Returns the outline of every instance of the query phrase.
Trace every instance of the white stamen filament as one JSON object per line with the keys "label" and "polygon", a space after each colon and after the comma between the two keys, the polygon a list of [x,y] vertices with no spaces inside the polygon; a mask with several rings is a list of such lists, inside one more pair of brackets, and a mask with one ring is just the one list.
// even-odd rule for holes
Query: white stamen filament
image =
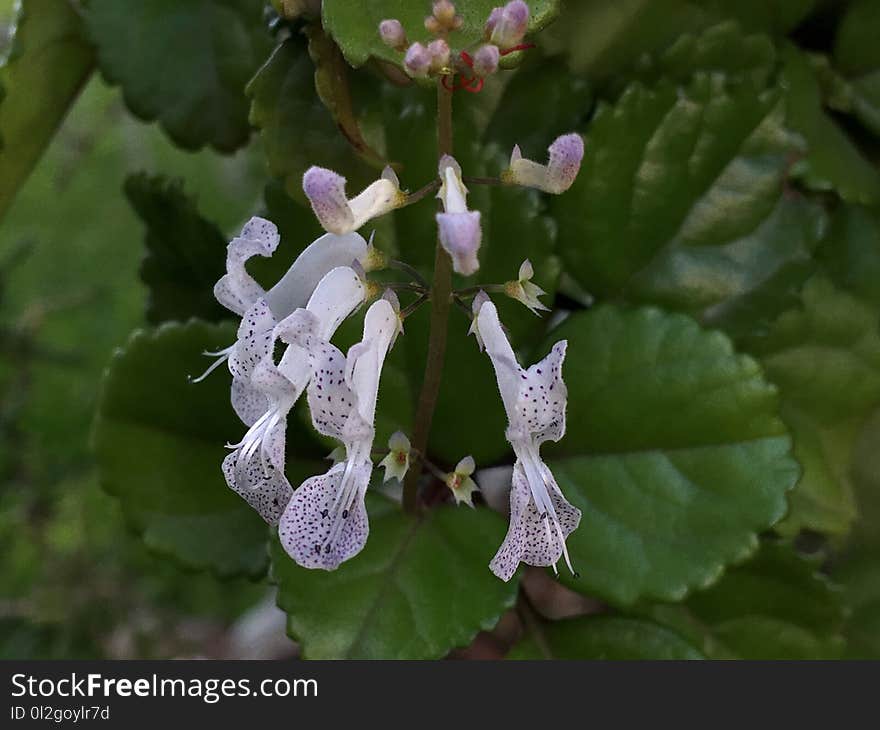
{"label": "white stamen filament", "polygon": [[207,369],[203,374],[196,378],[190,378],[190,383],[198,383],[202,381],[222,364],[228,360],[230,355],[236,346],[232,345],[224,349],[214,352],[208,351],[202,352],[203,355],[217,358]]}
{"label": "white stamen filament", "polygon": [[357,460],[357,454],[352,454],[347,457],[345,469],[337,496],[330,510],[334,516],[332,525],[324,546],[325,552],[329,552],[329,548],[335,543],[351,508],[355,495],[356,480],[352,477]]}

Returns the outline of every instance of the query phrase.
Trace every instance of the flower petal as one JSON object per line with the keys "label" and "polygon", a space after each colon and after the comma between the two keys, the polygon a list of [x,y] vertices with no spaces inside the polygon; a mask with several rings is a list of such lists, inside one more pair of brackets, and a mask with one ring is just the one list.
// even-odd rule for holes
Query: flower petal
{"label": "flower petal", "polygon": [[538,446],[546,440],[558,441],[564,436],[566,425],[567,389],[562,377],[562,366],[566,355],[567,341],[563,340],[556,343],[549,354],[541,361],[531,366],[525,373],[525,377],[521,379],[516,409],[517,413],[517,420],[511,419],[511,431],[522,429]]}
{"label": "flower petal", "polygon": [[340,503],[340,492],[347,464],[343,461],[324,474],[309,478],[295,491],[279,523],[279,538],[286,552],[302,567],[332,570],[361,551],[370,532],[364,497],[370,479],[372,466],[367,462],[353,468],[352,478],[356,481],[353,501],[344,508]]}
{"label": "flower petal", "polygon": [[497,309],[493,303],[487,300],[481,306],[476,315],[477,328],[485,350],[491,359],[502,398],[509,421],[516,418],[521,383],[526,376],[525,372],[518,364],[514,352],[498,318]]}
{"label": "flower petal", "polygon": [[240,479],[237,468],[237,453],[229,453],[223,462],[222,469],[227,483],[231,489],[245,499],[250,506],[254,508],[267,523],[271,525],[277,524],[294,491],[283,473],[272,470],[267,476],[258,468],[251,474],[252,478],[245,480]]}
{"label": "flower petal", "polygon": [[304,249],[297,257],[283,277],[269,291],[265,297],[276,318],[280,321],[298,308],[306,306],[318,285],[325,275],[336,267],[350,267],[354,261],[362,261],[367,255],[367,242],[358,233],[350,233],[343,235],[329,233],[320,237]]}
{"label": "flower petal", "polygon": [[581,512],[564,498],[550,470],[541,462],[541,467],[545,483],[549,486],[548,493],[557,516],[559,529],[551,521],[551,516],[542,513],[536,508],[522,463],[518,459],[514,467],[510,499],[510,525],[505,539],[490,564],[491,571],[504,581],[510,581],[520,562],[539,567],[555,565],[563,555],[564,539],[576,529],[581,519]]}
{"label": "flower petal", "polygon": [[474,274],[479,268],[478,252],[481,244],[482,233],[480,211],[468,211],[456,213],[436,213],[436,219],[439,230],[440,243],[453,260],[453,267],[455,272],[467,276]]}
{"label": "flower petal", "polygon": [[220,278],[214,288],[214,295],[223,306],[238,315],[243,315],[253,304],[258,299],[265,295],[264,289],[246,272],[245,264],[248,259],[256,255],[268,257],[274,253],[280,239],[277,229],[272,222],[262,218],[255,217],[245,224],[239,237],[234,238],[227,247],[226,274]]}

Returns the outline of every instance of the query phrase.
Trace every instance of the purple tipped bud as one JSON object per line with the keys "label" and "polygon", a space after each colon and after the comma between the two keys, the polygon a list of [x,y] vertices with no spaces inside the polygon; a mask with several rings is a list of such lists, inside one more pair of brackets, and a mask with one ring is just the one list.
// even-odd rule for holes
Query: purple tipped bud
{"label": "purple tipped bud", "polygon": [[420,43],[416,42],[407,49],[404,61],[404,65],[408,74],[413,77],[427,77],[432,64],[432,57],[427,48]]}
{"label": "purple tipped bud", "polygon": [[396,19],[386,19],[381,22],[379,26],[379,33],[382,40],[386,45],[397,50],[405,50],[407,43],[406,35],[401,23]]}
{"label": "purple tipped bud", "polygon": [[449,46],[445,40],[437,39],[428,44],[427,49],[431,59],[430,68],[433,71],[438,72],[449,66],[451,52]]}
{"label": "purple tipped bud", "polygon": [[584,154],[584,144],[580,134],[571,133],[558,137],[549,148],[548,177],[554,188],[553,192],[559,193],[567,191],[574,182],[578,174]]}
{"label": "purple tipped bud", "polygon": [[490,38],[491,42],[499,46],[502,50],[510,48],[521,42],[527,30],[529,19],[529,7],[523,0],[513,0],[505,5],[493,21],[494,11],[490,16],[487,26],[493,22]]}
{"label": "purple tipped bud", "polygon": [[478,48],[473,57],[473,71],[477,76],[484,77],[494,74],[498,69],[500,58],[500,52],[497,46],[490,44],[486,44]]}
{"label": "purple tipped bud", "polygon": [[332,171],[321,167],[313,166],[306,171],[303,178],[303,189],[310,202],[316,216],[325,230],[340,234],[348,231],[353,223],[353,216],[346,197],[345,190],[346,179]]}
{"label": "purple tipped bud", "polygon": [[457,213],[440,213],[436,214],[441,245],[452,258],[454,271],[465,276],[475,273],[479,267],[479,261],[477,255],[481,242],[480,214],[477,210]]}
{"label": "purple tipped bud", "polygon": [[484,27],[484,35],[486,40],[489,39],[500,21],[503,8],[499,7],[495,7],[490,13]]}

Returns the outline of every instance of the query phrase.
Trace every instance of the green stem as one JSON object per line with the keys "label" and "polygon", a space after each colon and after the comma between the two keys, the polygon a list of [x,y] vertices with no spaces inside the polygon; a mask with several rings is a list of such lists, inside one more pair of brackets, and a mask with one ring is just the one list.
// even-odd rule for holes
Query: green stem
{"label": "green stem", "polygon": [[[452,283],[452,261],[437,239],[435,253],[435,260],[431,293],[431,310],[430,329],[425,373],[418,403],[413,433],[412,445],[419,455],[426,454],[433,416],[441,384],[447,339],[448,320],[451,303]],[[437,101],[438,159],[445,154],[453,154],[452,107],[452,93],[437,81]],[[418,485],[423,463],[420,458],[410,469],[406,478],[403,491],[403,506],[408,513],[415,514],[418,510]]]}

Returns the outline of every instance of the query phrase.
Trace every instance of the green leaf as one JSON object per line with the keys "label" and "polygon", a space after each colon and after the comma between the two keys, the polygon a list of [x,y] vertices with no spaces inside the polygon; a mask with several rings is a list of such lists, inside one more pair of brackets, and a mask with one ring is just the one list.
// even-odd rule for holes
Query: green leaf
{"label": "green leaf", "polygon": [[804,527],[833,534],[846,534],[855,515],[849,469],[854,442],[860,423],[880,402],[880,332],[876,310],[848,293],[838,289],[821,274],[810,280],[804,288],[802,305],[781,315],[765,339],[751,343],[751,349],[760,357],[769,379],[780,387],[783,401],[783,416],[792,429],[795,441],[795,453],[804,468],[803,474],[790,499],[790,514],[780,528],[787,533],[793,533]]}
{"label": "green leaf", "polygon": [[[207,366],[202,351],[222,349],[236,338],[233,324],[211,325],[194,320],[186,324],[169,323],[153,332],[135,332],[125,349],[116,354],[106,376],[93,435],[102,488],[119,499],[127,517],[149,547],[178,559],[188,567],[212,570],[222,576],[260,576],[266,568],[268,529],[259,516],[225,484],[220,469],[227,442],[238,440],[245,429],[235,417],[229,404],[229,377],[217,372],[198,385],[188,382],[187,376],[197,374]],[[307,431],[291,423],[288,428],[289,443],[296,444],[298,461],[288,455],[288,476],[292,483],[309,473],[321,457]]]}
{"label": "green leaf", "polygon": [[47,146],[67,112],[91,74],[94,66],[94,51],[83,36],[82,23],[78,12],[68,0],[25,0],[20,4],[11,49],[0,70],[0,219],[4,215],[19,188],[24,182]]}
{"label": "green leaf", "polygon": [[849,79],[849,89],[852,96],[851,103],[856,116],[877,135],[880,135],[880,50],[877,43],[877,38],[880,33],[880,7],[871,0],[862,0],[851,4],[838,28],[834,44],[834,60],[836,64]]}
{"label": "green leaf", "polygon": [[871,204],[880,200],[880,174],[870,162],[864,158],[842,130],[823,110],[819,84],[808,57],[795,47],[790,45],[784,50],[784,82],[787,87],[787,120],[790,127],[804,136],[808,148],[807,157],[799,166],[803,168],[800,173],[808,187],[818,190],[835,190],[846,201]]}
{"label": "green leaf", "polygon": [[[381,20],[395,18],[401,22],[409,40],[426,43],[434,38],[424,27],[424,20],[430,13],[431,5],[428,0],[375,0],[371,2],[353,3],[348,0],[324,0],[322,7],[323,26],[335,39],[349,62],[354,66],[362,66],[371,56],[402,66],[403,53],[390,48],[383,43],[377,30]],[[501,3],[496,0],[459,0],[454,4],[464,22],[462,27],[448,36],[452,49],[466,49],[482,40],[485,22],[493,8]],[[529,0],[530,12],[529,32],[537,32],[553,20],[558,12],[558,0]]]}
{"label": "green leaf", "polygon": [[315,71],[304,36],[293,36],[280,45],[247,86],[247,94],[251,101],[250,121],[260,132],[271,174],[284,180],[286,192],[300,202],[306,200],[301,188],[303,172],[313,164],[335,170],[347,178],[349,195],[357,193],[378,175],[357,157],[352,147],[339,132],[331,114],[315,92]]}
{"label": "green leaf", "polygon": [[819,253],[828,273],[837,285],[880,310],[880,288],[876,285],[880,278],[880,210],[854,205],[842,205],[835,212],[832,218],[827,245],[823,246]]}
{"label": "green leaf", "polygon": [[714,326],[728,328],[736,334],[759,326],[790,304],[791,292],[809,270],[810,256],[823,231],[825,219],[820,206],[785,190],[784,183],[791,156],[801,149],[799,141],[784,128],[784,104],[774,89],[759,93],[746,84],[728,90],[720,77],[699,74],[686,90],[664,82],[651,90],[637,84],[629,87],[614,107],[601,107],[589,129],[583,168],[572,189],[552,202],[560,230],[558,249],[570,272],[586,290],[602,298],[622,298],[684,311]]}
{"label": "green leaf", "polygon": [[776,52],[772,39],[764,33],[747,33],[736,21],[724,21],[701,32],[683,34],[661,53],[638,59],[635,69],[640,80],[646,83],[655,83],[664,78],[687,84],[697,72],[722,74],[728,83],[749,82],[757,89],[765,88],[774,70],[776,62]]}
{"label": "green leaf", "polygon": [[845,656],[849,659],[880,659],[880,550],[860,544],[847,552],[843,559],[834,567],[834,576],[841,584],[845,592],[846,602],[850,612],[845,629],[847,643]]}
{"label": "green leaf", "polygon": [[786,493],[795,483],[799,468],[790,455],[790,440],[778,416],[776,390],[764,380],[758,364],[749,357],[735,354],[728,338],[718,331],[702,331],[692,319],[649,308],[629,312],[607,306],[571,316],[551,334],[551,340],[568,339],[565,377],[569,390],[567,434],[557,447],[547,450],[547,460],[565,496],[583,511],[582,524],[568,539],[568,548],[580,578],[561,577],[571,587],[615,604],[631,604],[640,599],[681,600],[690,590],[711,584],[728,564],[746,559],[757,547],[757,533],[776,523],[786,512]]}
{"label": "green leaf", "polygon": [[493,628],[504,611],[513,605],[517,591],[516,581],[506,584],[494,578],[487,565],[504,535],[503,521],[490,510],[443,507],[418,520],[405,516],[398,505],[378,496],[368,496],[370,537],[362,553],[332,572],[300,568],[287,556],[277,539],[272,542],[272,574],[278,585],[278,605],[288,613],[288,632],[301,643],[303,656],[310,659],[426,659],[443,657],[453,648],[469,643],[479,630]]}
{"label": "green leaf", "polygon": [[656,606],[652,613],[654,619],[668,624],[695,644],[709,657],[719,659],[831,659],[840,657],[843,647],[842,631],[845,612],[842,591],[818,571],[817,561],[804,559],[786,545],[766,542],[753,560],[729,570],[714,587],[694,594],[681,606]]}
{"label": "green leaf", "polygon": [[[724,20],[733,20],[749,31],[762,31],[777,35],[786,34],[806,16],[817,0],[747,0],[734,3],[726,0],[618,0],[612,3],[601,0],[580,0],[575,3],[567,3],[560,20],[550,28],[551,40],[548,44],[552,50],[567,52],[572,71],[596,79],[603,79],[633,66],[646,54],[657,54],[676,43],[684,35],[697,33]],[[753,47],[746,43],[735,50],[735,58],[745,60]],[[722,63],[737,66],[741,62],[732,58]]]}
{"label": "green leaf", "polygon": [[593,96],[591,85],[584,79],[565,73],[555,61],[547,60],[532,66],[525,67],[517,71],[507,85],[491,119],[484,136],[487,142],[497,144],[505,155],[509,155],[515,145],[519,145],[525,156],[540,159],[556,137],[580,127],[592,108]]}
{"label": "green leaf", "polygon": [[87,5],[86,20],[90,34],[97,47],[99,64],[106,80],[121,86],[126,103],[133,113],[148,121],[157,120],[175,143],[187,150],[209,145],[222,152],[234,151],[248,140],[249,131],[244,87],[271,48],[271,39],[262,19],[262,4],[246,0],[142,0],[133,4],[109,0],[93,0]]}
{"label": "green leaf", "polygon": [[184,194],[182,180],[169,181],[162,177],[141,173],[127,177],[123,191],[146,227],[145,245],[147,252],[141,266],[141,278],[149,291],[146,320],[154,325],[171,319],[184,320],[194,317],[215,322],[229,315],[213,297],[213,286],[224,273],[226,239],[216,227],[200,215],[194,200]]}
{"label": "green leaf", "polygon": [[646,620],[607,616],[597,616],[582,618],[570,619],[544,625],[536,629],[514,648],[507,658],[521,660],[550,659],[655,660],[690,660],[703,658],[700,652],[678,635],[666,628]]}

